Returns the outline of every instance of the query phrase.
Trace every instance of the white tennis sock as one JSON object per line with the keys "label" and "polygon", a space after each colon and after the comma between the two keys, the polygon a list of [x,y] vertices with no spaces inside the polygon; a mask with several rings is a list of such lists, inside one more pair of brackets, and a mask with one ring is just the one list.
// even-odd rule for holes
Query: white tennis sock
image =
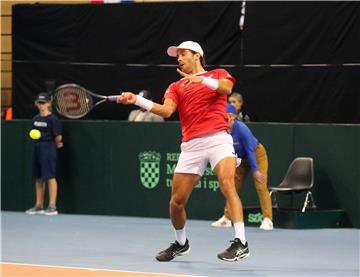
{"label": "white tennis sock", "polygon": [[176,239],[179,244],[183,246],[184,244],[185,246],[186,240],[186,235],[185,226],[183,229],[177,230],[175,228],[175,233]]}
{"label": "white tennis sock", "polygon": [[246,242],[245,233],[244,223],[242,222],[236,222],[238,223],[234,223],[235,234],[235,238],[239,238],[241,242],[245,245]]}

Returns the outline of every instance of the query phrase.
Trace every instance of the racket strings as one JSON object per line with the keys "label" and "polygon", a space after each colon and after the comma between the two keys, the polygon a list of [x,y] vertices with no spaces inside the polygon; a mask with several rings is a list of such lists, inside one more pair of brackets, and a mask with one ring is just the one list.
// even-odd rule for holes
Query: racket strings
{"label": "racket strings", "polygon": [[68,87],[60,89],[56,92],[56,97],[55,102],[58,112],[71,118],[79,118],[87,114],[91,109],[93,105],[93,100],[85,90],[81,88],[75,87]]}

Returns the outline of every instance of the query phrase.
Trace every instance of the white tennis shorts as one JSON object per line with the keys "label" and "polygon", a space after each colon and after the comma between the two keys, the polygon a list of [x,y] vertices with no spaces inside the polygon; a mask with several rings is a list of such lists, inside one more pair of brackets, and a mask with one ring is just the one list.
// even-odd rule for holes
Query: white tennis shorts
{"label": "white tennis shorts", "polygon": [[181,153],[176,167],[174,173],[187,173],[196,174],[202,176],[205,170],[208,163],[210,163],[212,170],[214,169],[218,162],[227,157],[236,157],[235,152],[233,145],[233,140],[231,136],[225,131],[220,131],[212,134],[197,138],[195,138],[187,142],[183,142],[181,145]]}

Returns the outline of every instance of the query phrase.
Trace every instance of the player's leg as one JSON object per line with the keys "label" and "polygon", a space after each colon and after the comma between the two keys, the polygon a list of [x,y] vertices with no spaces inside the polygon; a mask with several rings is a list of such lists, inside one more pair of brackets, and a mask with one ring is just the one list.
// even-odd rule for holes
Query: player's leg
{"label": "player's leg", "polygon": [[[228,207],[229,205],[227,201],[225,201],[224,214],[222,217],[212,223],[211,222],[211,226],[216,227],[230,227],[232,226],[230,213]],[[244,166],[241,163],[240,166],[236,168],[236,170],[234,179],[236,191],[239,191],[243,182],[243,180],[246,174],[246,172],[243,173],[245,170]],[[239,170],[239,175],[238,173]]]}
{"label": "player's leg", "polygon": [[239,222],[243,222],[242,205],[240,199],[236,190],[234,181],[235,175],[235,157],[226,157],[217,163],[214,169],[214,171],[218,179],[221,191],[225,198],[226,199],[229,215],[234,223]]}
{"label": "player's leg", "polygon": [[[241,189],[249,169],[248,165],[246,163],[242,163],[236,168],[234,180],[235,184],[235,188],[237,192],[238,193],[239,193]],[[227,201],[224,210],[224,215],[225,219],[229,219],[231,222],[231,217],[229,211],[228,204]]]}
{"label": "player's leg", "polygon": [[156,257],[157,261],[170,261],[176,256],[186,255],[190,251],[190,247],[189,242],[186,236],[185,224],[186,220],[186,213],[185,206],[195,185],[197,184],[201,176],[194,174],[179,173],[175,173],[173,177],[172,192],[169,210],[170,216],[173,226],[175,230],[175,234],[176,240],[166,249],[158,253]]}
{"label": "player's leg", "polygon": [[198,183],[201,177],[199,175],[193,174],[179,173],[175,173],[173,177],[172,192],[169,211],[171,220],[173,225],[176,230],[184,229],[186,219],[186,215],[185,206],[195,185]]}
{"label": "player's leg", "polygon": [[273,225],[272,221],[273,217],[272,212],[272,203],[267,184],[268,170],[268,158],[265,149],[263,145],[259,144],[255,151],[258,168],[261,173],[266,177],[266,181],[262,183],[254,180],[256,190],[258,195],[260,206],[262,211],[263,219],[260,229],[267,230],[273,230]]}
{"label": "player's leg", "polygon": [[249,171],[249,166],[247,162],[248,161],[243,161],[236,169],[235,173],[235,177],[234,179],[236,191],[239,193],[241,190],[246,177]]}
{"label": "player's leg", "polygon": [[[192,142],[189,144],[182,144],[182,151],[179,158],[175,171],[173,178],[172,189],[172,193],[170,201],[170,208],[169,206],[170,217],[175,230],[179,230],[183,228],[186,220],[186,216],[185,205],[193,189],[200,179],[206,167],[208,160],[206,153],[204,155],[204,151],[196,151],[196,149],[192,148]],[[196,140],[195,143],[199,143]]]}
{"label": "player's leg", "polygon": [[192,147],[199,142],[198,140],[191,142],[182,144],[182,150],[174,173],[172,187],[172,195],[171,195],[169,211],[171,220],[174,228],[176,240],[168,248],[163,251],[159,252],[156,258],[159,261],[171,261],[175,256],[187,254],[190,250],[189,240],[188,242],[185,229],[186,215],[185,206],[193,189],[200,179],[206,167],[208,159],[205,151],[196,151],[196,147]]}
{"label": "player's leg", "polygon": [[[244,161],[236,168],[235,173],[234,181],[235,185],[235,188],[238,194],[241,190],[244,182],[249,170],[249,167],[246,161]],[[230,212],[225,212],[225,215],[227,215],[231,217],[229,213]],[[227,206],[226,208],[225,207],[226,211],[228,210]]]}
{"label": "player's leg", "polygon": [[243,207],[235,187],[235,181],[234,183],[235,173],[236,159],[234,156],[234,150],[232,145],[225,144],[217,147],[213,152],[210,162],[219,182],[221,190],[227,202],[229,212],[233,222],[235,233],[235,239],[231,241],[232,243],[230,247],[224,251],[218,254],[218,258],[227,261],[235,261],[239,259],[248,257],[250,254],[247,241],[246,243],[243,215]]}

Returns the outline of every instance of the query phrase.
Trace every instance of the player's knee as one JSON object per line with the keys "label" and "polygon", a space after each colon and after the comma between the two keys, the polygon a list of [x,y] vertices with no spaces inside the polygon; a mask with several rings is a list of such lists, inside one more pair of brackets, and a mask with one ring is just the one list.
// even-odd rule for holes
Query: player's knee
{"label": "player's knee", "polygon": [[223,193],[225,197],[230,195],[236,192],[235,187],[234,180],[230,178],[224,178],[221,180],[219,180],[220,185],[222,193]]}
{"label": "player's knee", "polygon": [[172,197],[170,201],[170,211],[179,211],[183,209],[185,205],[184,201],[181,200],[176,198]]}

